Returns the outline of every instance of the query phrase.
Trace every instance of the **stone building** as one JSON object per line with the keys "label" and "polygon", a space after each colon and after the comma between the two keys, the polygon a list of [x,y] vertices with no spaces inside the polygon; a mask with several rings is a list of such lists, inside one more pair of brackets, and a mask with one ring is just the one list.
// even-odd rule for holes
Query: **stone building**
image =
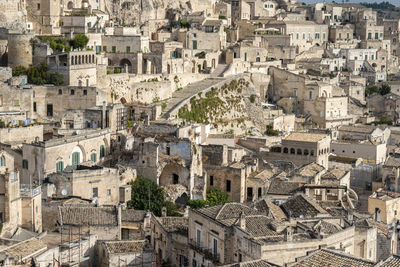
{"label": "stone building", "polygon": [[48,174],[56,172],[61,172],[68,166],[76,166],[83,162],[92,160],[96,163],[104,162],[110,154],[110,135],[109,130],[97,130],[90,133],[49,140],[42,142],[36,142],[29,144],[24,144],[22,148],[23,160],[23,165],[22,174],[25,179],[29,180],[30,176],[35,181],[43,181]]}
{"label": "stone building", "polygon": [[187,246],[188,242],[188,217],[168,217],[164,216],[160,217],[152,216],[151,221],[151,240],[154,250],[156,251],[161,262],[169,262],[174,265],[189,265],[188,257],[189,247]]}
{"label": "stone building", "polygon": [[132,241],[98,241],[97,246],[97,253],[96,266],[107,267],[116,266],[124,264],[128,266],[129,265],[140,265],[145,267],[149,267],[156,266],[157,262],[156,254],[151,246],[147,240],[136,240]]}
{"label": "stone building", "polygon": [[0,169],[2,188],[2,196],[0,200],[0,218],[3,225],[1,233],[2,237],[10,238],[15,232],[18,227],[22,227],[30,231],[40,233],[42,229],[41,192],[41,187],[28,184],[24,184],[20,182],[20,172],[16,167],[13,156],[4,150],[0,154]]}
{"label": "stone building", "polygon": [[331,140],[329,136],[325,134],[294,132],[283,138],[280,146],[274,146],[270,148],[270,152],[261,154],[264,160],[269,160],[273,161],[277,160],[290,161],[294,163],[295,165],[300,166],[311,162],[315,162],[327,169],[328,167],[328,158],[330,151],[330,142]]}
{"label": "stone building", "polygon": [[58,1],[40,0],[30,0],[26,2],[27,20],[33,23],[33,29],[36,34],[42,34],[46,35],[61,34],[60,23],[61,8],[60,7],[61,1],[57,0]]}
{"label": "stone building", "polygon": [[323,24],[318,24],[312,21],[274,21],[272,20],[264,25],[268,28],[277,28],[282,35],[289,35],[291,39],[290,45],[297,46],[298,52],[302,52],[307,50],[316,44],[321,45],[328,40],[329,33],[328,26]]}
{"label": "stone building", "polygon": [[[48,197],[65,197],[72,196],[79,197],[90,200],[97,203],[99,205],[115,205],[119,203],[125,203],[131,199],[131,189],[128,183],[134,180],[136,176],[127,177],[124,175],[120,175],[118,169],[95,166],[90,167],[81,165],[77,165],[76,168],[68,168],[49,175],[47,180],[48,184],[45,184],[48,188]],[[97,161],[97,155],[91,153],[91,161]],[[55,187],[55,192],[51,195],[49,194],[52,190],[50,188],[53,184]]]}
{"label": "stone building", "polygon": [[343,41],[347,42],[353,40],[354,30],[354,26],[351,24],[346,24],[348,25],[340,26],[331,26],[329,29],[329,41],[333,43],[339,42],[343,42]]}
{"label": "stone building", "polygon": [[58,206],[58,217],[59,227],[58,231],[68,235],[69,232],[76,233],[79,231],[83,234],[93,234],[97,235],[99,240],[121,240],[121,206],[115,206],[97,207],[81,205],[66,205],[62,206]]}
{"label": "stone building", "polygon": [[356,158],[361,158],[367,163],[373,163],[375,164],[384,163],[386,159],[387,147],[385,143],[380,143],[372,142],[368,140],[363,141],[332,141],[331,146],[331,153],[341,157]]}
{"label": "stone building", "polygon": [[65,80],[65,84],[69,86],[77,86],[84,87],[95,86],[97,83],[96,76],[97,78],[97,71],[96,67],[98,59],[95,51],[72,51],[70,52],[63,52],[55,54],[48,56],[46,60],[49,70],[57,72],[63,75]]}
{"label": "stone building", "polygon": [[342,140],[353,140],[362,141],[367,140],[378,143],[387,144],[389,140],[391,132],[390,128],[383,126],[384,127],[379,127],[371,125],[348,125],[344,126],[340,126],[338,129],[338,134],[337,139]]}
{"label": "stone building", "polygon": [[368,212],[376,221],[381,222],[388,224],[392,224],[393,222],[397,222],[400,218],[399,210],[400,206],[400,194],[395,192],[383,190],[384,189],[379,189],[371,195],[368,199]]}
{"label": "stone building", "polygon": [[181,32],[178,36],[178,40],[184,44],[184,47],[189,49],[203,51],[218,51],[223,50],[226,46],[226,35],[222,21],[218,20],[214,20],[206,19],[199,26],[185,32]]}

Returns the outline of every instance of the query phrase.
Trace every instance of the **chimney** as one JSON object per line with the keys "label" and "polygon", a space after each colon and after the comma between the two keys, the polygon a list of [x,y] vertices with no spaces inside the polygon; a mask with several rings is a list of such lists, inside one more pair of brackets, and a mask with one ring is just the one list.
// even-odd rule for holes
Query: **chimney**
{"label": "chimney", "polygon": [[350,224],[352,224],[354,219],[353,213],[350,209],[347,214],[347,220],[348,220]]}
{"label": "chimney", "polygon": [[162,217],[167,217],[167,208],[166,207],[162,207],[161,216]]}
{"label": "chimney", "polygon": [[102,129],[106,128],[106,101],[103,101],[102,112]]}
{"label": "chimney", "polygon": [[243,212],[241,212],[240,216],[239,221],[240,229],[241,227],[244,231],[246,228],[246,218]]}

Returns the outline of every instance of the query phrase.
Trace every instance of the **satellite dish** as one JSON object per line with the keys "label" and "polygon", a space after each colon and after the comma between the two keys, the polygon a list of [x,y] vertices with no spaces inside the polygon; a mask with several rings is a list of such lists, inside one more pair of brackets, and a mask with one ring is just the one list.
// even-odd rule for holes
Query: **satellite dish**
{"label": "satellite dish", "polygon": [[67,195],[67,190],[65,189],[64,188],[61,192],[62,195],[65,196]]}

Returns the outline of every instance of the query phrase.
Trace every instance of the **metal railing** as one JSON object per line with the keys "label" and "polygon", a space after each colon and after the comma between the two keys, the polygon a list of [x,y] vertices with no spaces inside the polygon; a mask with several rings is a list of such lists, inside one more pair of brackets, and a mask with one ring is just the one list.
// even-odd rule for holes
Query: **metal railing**
{"label": "metal railing", "polygon": [[27,184],[21,184],[20,187],[20,196],[25,197],[34,197],[40,194],[41,192],[41,186],[34,186]]}
{"label": "metal railing", "polygon": [[196,240],[191,239],[190,238],[189,243],[190,248],[204,255],[205,259],[210,260],[214,263],[219,263],[220,261],[220,255],[219,253],[215,253],[214,250],[207,247],[201,242],[199,242]]}

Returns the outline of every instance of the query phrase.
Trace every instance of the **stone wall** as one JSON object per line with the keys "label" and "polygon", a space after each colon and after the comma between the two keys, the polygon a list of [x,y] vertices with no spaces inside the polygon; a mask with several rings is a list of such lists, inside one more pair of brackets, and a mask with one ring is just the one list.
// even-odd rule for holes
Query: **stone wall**
{"label": "stone wall", "polygon": [[37,140],[38,141],[43,141],[43,125],[35,125],[33,126],[24,127],[12,128],[0,128],[0,142],[3,143],[9,144],[22,143],[30,143]]}

